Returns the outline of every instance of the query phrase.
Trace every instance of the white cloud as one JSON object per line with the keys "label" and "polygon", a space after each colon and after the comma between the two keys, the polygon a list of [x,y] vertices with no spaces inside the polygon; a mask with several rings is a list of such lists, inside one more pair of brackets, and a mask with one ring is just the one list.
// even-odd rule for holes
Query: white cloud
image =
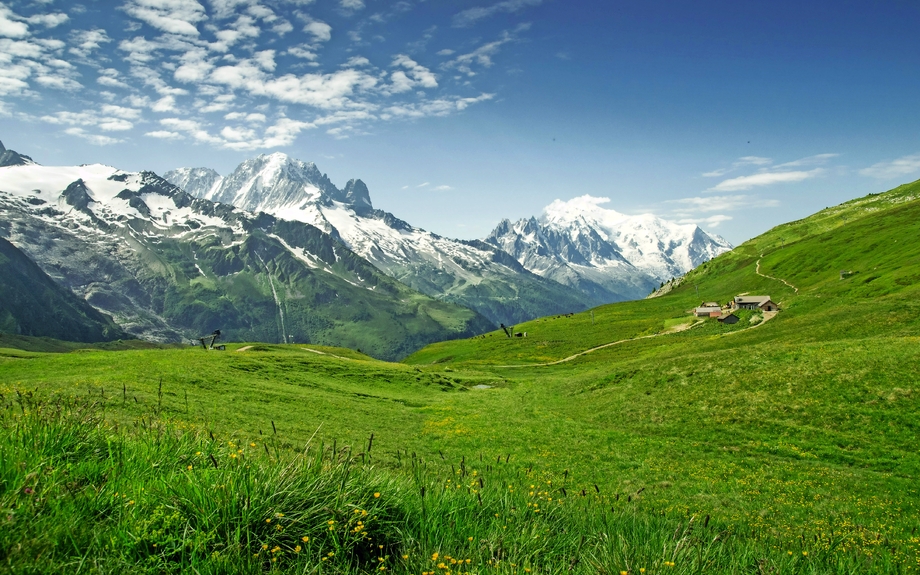
{"label": "white cloud", "polygon": [[312,36],[314,42],[328,42],[331,38],[332,27],[328,24],[324,22],[310,18],[302,30]]}
{"label": "white cloud", "polygon": [[202,100],[196,101],[196,107],[203,113],[222,112],[230,109],[236,97],[234,94],[224,94],[216,97],[209,103]]}
{"label": "white cloud", "polygon": [[30,35],[28,25],[20,21],[21,18],[4,5],[0,4],[0,36],[11,38],[24,38]]}
{"label": "white cloud", "polygon": [[125,58],[130,62],[138,64],[146,63],[155,60],[156,52],[161,48],[158,44],[150,41],[143,37],[139,36],[131,39],[121,41],[118,46],[119,50],[129,53]]}
{"label": "white cloud", "polygon": [[513,32],[505,31],[502,34],[500,39],[485,44],[466,54],[461,55],[443,64],[442,67],[449,69],[454,67],[460,72],[474,77],[475,73],[472,69],[473,64],[477,64],[487,68],[493,65],[492,57],[496,54],[503,45],[516,40],[517,33],[528,30],[531,24],[520,24]]}
{"label": "white cloud", "polygon": [[792,167],[797,167],[817,165],[822,165],[826,164],[828,160],[840,156],[836,153],[824,153],[806,157],[801,159],[777,165],[770,168],[775,170]]}
{"label": "white cloud", "polygon": [[193,83],[201,82],[213,70],[214,65],[208,57],[208,51],[199,48],[187,52],[180,57],[181,65],[174,71],[173,76],[178,82]]}
{"label": "white cloud", "polygon": [[456,52],[455,51],[451,49],[443,49],[439,51],[436,54],[440,56],[448,56],[452,55]]}
{"label": "white cloud", "polygon": [[895,160],[879,162],[859,171],[860,175],[881,179],[889,179],[906,176],[920,171],[920,154],[904,156]]}
{"label": "white cloud", "polygon": [[318,59],[318,55],[314,52],[310,46],[306,45],[300,45],[298,46],[293,46],[289,47],[286,53],[295,57],[314,62]]}
{"label": "white cloud", "polygon": [[262,69],[270,72],[275,70],[276,66],[274,58],[275,54],[275,50],[264,50],[253,54],[253,59]]}
{"label": "white cloud", "polygon": [[354,130],[351,126],[339,126],[341,127],[332,128],[326,131],[327,134],[335,138],[340,140],[349,138],[351,134]]}
{"label": "white cloud", "polygon": [[65,132],[66,134],[78,137],[84,139],[92,144],[102,146],[107,145],[111,145],[123,142],[122,140],[106,136],[88,133],[81,128],[68,128]]}
{"label": "white cloud", "polygon": [[427,100],[419,103],[401,104],[388,107],[378,116],[385,120],[401,117],[406,118],[420,118],[432,116],[443,116],[465,110],[469,105],[491,100],[495,94],[483,94],[477,97],[463,98],[444,98],[433,100]]}
{"label": "white cloud", "polygon": [[210,81],[236,89],[242,89],[253,95],[270,97],[280,101],[307,105],[318,108],[331,109],[359,106],[349,98],[357,92],[374,88],[377,84],[377,78],[361,71],[352,69],[341,70],[328,74],[307,74],[300,76],[288,74],[275,78],[269,76],[251,60],[245,60],[231,66],[223,66],[214,70],[210,77]]}
{"label": "white cloud", "polygon": [[209,1],[214,11],[215,18],[221,19],[230,18],[238,12],[239,7],[250,5],[254,2],[251,0],[209,0]]}
{"label": "white cloud", "polygon": [[235,141],[251,140],[255,139],[256,135],[252,129],[246,128],[238,128],[227,126],[222,129],[220,133],[222,137],[228,140]]}
{"label": "white cloud", "polygon": [[130,0],[123,8],[128,14],[152,27],[167,33],[189,36],[198,36],[199,32],[196,26],[197,23],[207,18],[204,7],[196,0]]}
{"label": "white cloud", "polygon": [[190,136],[195,140],[199,142],[215,145],[221,145],[225,143],[221,138],[210,134],[198,121],[176,118],[166,118],[160,120],[160,124],[174,132],[183,132]]}
{"label": "white cloud", "polygon": [[738,191],[750,189],[754,187],[770,185],[778,183],[784,183],[797,182],[812,178],[821,174],[825,171],[821,168],[817,168],[809,171],[769,172],[763,172],[745,176],[741,176],[723,181],[709,189],[712,191]]}
{"label": "white cloud", "polygon": [[285,20],[281,20],[272,27],[272,31],[280,36],[283,36],[288,33],[294,30],[293,25],[289,21]]}
{"label": "white cloud", "polygon": [[694,224],[702,227],[704,226],[708,228],[714,228],[723,222],[732,220],[734,217],[724,214],[717,214],[712,216],[697,218],[684,218],[677,221],[680,224]]}
{"label": "white cloud", "polygon": [[436,88],[438,85],[436,75],[426,68],[416,62],[406,55],[400,54],[395,57],[392,66],[404,68],[407,71],[397,70],[390,75],[391,85],[387,90],[388,93],[399,93],[409,91],[418,87],[427,88]]}
{"label": "white cloud", "polygon": [[455,189],[450,186],[446,185],[440,185],[432,188],[430,188],[434,191],[447,191]]}
{"label": "white cloud", "polygon": [[540,5],[543,0],[506,0],[486,7],[475,7],[460,12],[453,17],[453,25],[456,27],[462,27],[469,26],[480,20],[491,16],[498,13],[510,13],[517,12],[527,7]]}
{"label": "white cloud", "polygon": [[749,166],[747,165],[763,166],[771,164],[774,161],[770,158],[761,157],[755,156],[746,156],[740,158],[732,164],[734,167]]}
{"label": "white cloud", "polygon": [[166,95],[152,104],[151,109],[155,112],[166,113],[173,112],[177,112],[175,96],[170,95]]}
{"label": "white cloud", "polygon": [[176,132],[162,130],[146,132],[145,136],[151,137],[159,139],[170,140],[177,140],[184,139],[182,135]]}
{"label": "white cloud", "polygon": [[355,12],[360,10],[364,8],[365,4],[363,0],[339,0],[339,3],[342,9],[348,12]]}
{"label": "white cloud", "polygon": [[104,69],[99,71],[99,76],[96,81],[103,86],[120,88],[125,89],[130,89],[130,86],[123,81],[119,79],[119,73],[117,70],[109,68],[110,69]]}
{"label": "white cloud", "polygon": [[430,182],[427,182],[427,181],[423,183],[416,186],[417,188],[421,188],[428,187],[430,184]]}
{"label": "white cloud", "polygon": [[371,65],[370,61],[366,58],[361,56],[355,56],[350,58],[343,65],[343,67],[352,68],[367,66]]}
{"label": "white cloud", "polygon": [[54,28],[69,21],[69,16],[64,13],[51,13],[47,14],[42,14],[31,16],[25,20],[30,24],[45,26],[47,28]]}
{"label": "white cloud", "polygon": [[99,123],[98,126],[102,131],[124,131],[132,129],[135,125],[133,123],[123,119],[116,118],[112,119],[108,119]]}
{"label": "white cloud", "polygon": [[717,212],[732,211],[744,208],[765,207],[775,207],[779,205],[778,200],[768,199],[762,199],[756,196],[744,195],[722,195],[724,196],[694,197],[668,201],[667,203],[679,204],[685,208],[694,212]]}
{"label": "white cloud", "polygon": [[[261,137],[251,128],[227,126],[221,129],[219,135],[211,134],[201,122],[194,120],[177,118],[162,119],[159,123],[168,130],[147,133],[152,137],[175,138],[185,134],[189,136],[196,141],[228,149],[239,150],[250,150],[288,146],[293,143],[299,133],[304,130],[314,128],[315,124],[290,119],[285,117],[280,118],[275,124],[266,128]],[[233,118],[240,119],[235,114]]]}
{"label": "white cloud", "polygon": [[82,85],[77,81],[65,76],[50,74],[40,74],[35,76],[35,82],[44,87],[69,91],[75,91],[81,89]]}
{"label": "white cloud", "polygon": [[[93,110],[88,110],[81,112],[58,112],[52,115],[43,116],[39,119],[50,124],[63,125],[69,125],[73,127],[94,127],[104,131],[124,131],[132,129],[135,125],[130,121],[140,118],[139,110],[107,104],[101,107],[101,114]],[[75,131],[69,128],[65,133],[82,136],[84,133],[82,129]]]}
{"label": "white cloud", "polygon": [[142,113],[140,109],[119,106],[115,105],[107,104],[102,106],[101,110],[103,114],[129,120],[136,120],[140,118]]}

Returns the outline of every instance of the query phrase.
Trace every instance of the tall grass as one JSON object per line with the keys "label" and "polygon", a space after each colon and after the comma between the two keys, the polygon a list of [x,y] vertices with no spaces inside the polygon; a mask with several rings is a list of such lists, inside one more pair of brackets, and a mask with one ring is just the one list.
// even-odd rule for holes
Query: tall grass
{"label": "tall grass", "polygon": [[642,493],[606,493],[599,485],[580,490],[568,473],[553,477],[506,459],[423,460],[413,454],[399,452],[396,464],[384,468],[375,463],[373,440],[360,447],[309,443],[295,453],[278,448],[275,434],[255,438],[223,437],[146,417],[127,427],[108,423],[99,406],[82,399],[38,400],[28,395],[0,398],[0,568],[11,573],[364,573],[389,571],[399,573],[796,573],[909,572],[917,566],[895,562],[896,553],[873,558],[835,553],[807,540],[794,549],[772,549],[769,543],[729,529],[705,517],[666,516],[640,505]]}

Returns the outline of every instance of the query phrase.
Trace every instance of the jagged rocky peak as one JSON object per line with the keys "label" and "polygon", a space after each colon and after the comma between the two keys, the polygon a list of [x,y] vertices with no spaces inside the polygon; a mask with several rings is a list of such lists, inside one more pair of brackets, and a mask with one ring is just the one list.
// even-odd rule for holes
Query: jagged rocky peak
{"label": "jagged rocky peak", "polygon": [[345,187],[342,192],[341,201],[355,210],[355,212],[360,214],[372,210],[373,208],[368,188],[361,179],[352,179],[347,182]]}
{"label": "jagged rocky peak", "polygon": [[363,216],[374,209],[367,186],[359,179],[350,180],[341,191],[313,163],[295,159],[282,152],[276,152],[258,156],[244,161],[229,175],[222,177],[214,170],[207,168],[179,168],[165,173],[165,178],[193,196],[231,205],[250,211],[263,211],[269,213],[290,213],[309,204],[331,205],[332,201],[341,202]]}
{"label": "jagged rocky peak", "polygon": [[180,168],[166,172],[163,177],[172,184],[177,186],[191,195],[198,197],[206,197],[211,193],[216,190],[224,178],[216,171],[210,168],[202,167],[196,168]]}
{"label": "jagged rocky peak", "polygon": [[67,186],[67,187],[61,194],[66,203],[81,211],[87,210],[89,203],[93,201],[88,189],[83,179],[78,179]]}
{"label": "jagged rocky peak", "polygon": [[0,167],[27,165],[35,164],[34,160],[30,157],[16,152],[14,150],[8,149],[0,141]]}

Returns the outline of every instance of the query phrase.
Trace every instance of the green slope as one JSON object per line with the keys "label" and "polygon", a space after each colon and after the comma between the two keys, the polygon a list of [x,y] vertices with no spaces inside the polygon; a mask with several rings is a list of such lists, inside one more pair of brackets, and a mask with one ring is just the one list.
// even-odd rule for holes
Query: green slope
{"label": "green slope", "polygon": [[[300,346],[258,346],[242,352],[206,353],[196,349],[79,353],[0,358],[0,392],[5,398],[31,391],[40,397],[85,398],[105,404],[109,417],[128,422],[154,414],[180,425],[256,438],[276,424],[281,448],[297,452],[308,440],[363,446],[372,432],[380,463],[397,470],[411,452],[434,464],[442,481],[456,476],[462,462],[486,475],[502,459],[515,493],[546,472],[552,498],[568,497],[576,516],[600,517],[626,500],[633,517],[671,521],[666,541],[695,549],[727,539],[749,551],[729,550],[725,564],[680,557],[674,567],[669,543],[655,543],[665,551],[641,552],[637,541],[654,539],[618,516],[569,538],[572,548],[592,550],[574,572],[635,572],[640,565],[657,565],[646,572],[912,573],[920,563],[920,452],[920,398],[916,376],[920,362],[920,334],[915,277],[920,270],[918,182],[886,193],[856,200],[774,229],[690,273],[678,288],[660,298],[605,306],[571,316],[543,318],[514,327],[529,337],[508,339],[500,333],[431,345],[396,365],[328,348],[308,352]],[[741,292],[770,294],[783,310],[755,328],[748,317],[730,329],[709,320],[677,334],[665,331],[690,320],[686,312],[703,299],[724,301]],[[467,539],[451,527],[456,515],[426,516],[424,522],[443,527],[443,547],[420,545],[427,554]],[[676,535],[690,516],[710,516],[720,535],[707,532],[705,541]],[[570,571],[576,550],[553,555],[555,571]],[[524,549],[523,544],[489,536],[487,549]],[[526,528],[527,521],[502,517],[495,530]],[[536,366],[619,340],[615,344],[555,365]],[[574,524],[560,525],[551,540],[567,537]],[[606,553],[618,560],[590,562]],[[478,570],[496,569],[483,558]],[[657,563],[637,563],[655,554]],[[508,515],[520,508],[509,500]],[[841,281],[840,269],[854,272]]]}
{"label": "green slope", "polygon": [[[500,330],[478,338],[434,344],[407,358],[406,362],[415,364],[468,361],[475,364],[541,363],[558,360],[592,347],[627,338],[645,336],[665,331],[673,320],[688,317],[686,312],[704,300],[726,302],[739,293],[768,294],[784,311],[770,323],[770,334],[783,341],[813,341],[819,338],[907,335],[916,333],[918,315],[916,298],[920,277],[920,248],[916,239],[920,226],[920,181],[880,194],[875,194],[833,207],[801,220],[781,225],[688,273],[679,287],[659,298],[608,305],[574,315],[542,318],[515,326],[515,331],[528,332],[528,338],[507,339]],[[799,289],[798,293],[780,281],[756,274],[759,261],[761,274],[781,278]],[[851,272],[841,281],[840,271]]]}

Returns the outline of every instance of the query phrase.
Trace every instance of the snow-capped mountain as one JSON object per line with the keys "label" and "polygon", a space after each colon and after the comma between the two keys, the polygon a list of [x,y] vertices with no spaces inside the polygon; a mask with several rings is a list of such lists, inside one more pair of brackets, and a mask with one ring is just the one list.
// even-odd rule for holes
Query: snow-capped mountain
{"label": "snow-capped mountain", "polygon": [[182,189],[187,191],[191,189],[202,191],[193,196],[208,199],[219,187],[223,180],[219,173],[212,169],[208,168],[183,168],[178,170],[174,170],[165,174],[165,179]]}
{"label": "snow-capped mountain", "polygon": [[630,216],[600,206],[610,200],[585,195],[568,201],[557,200],[545,208],[540,218],[522,219],[516,222],[502,221],[485,241],[510,254],[526,268],[536,274],[576,288],[582,292],[603,301],[615,301],[643,297],[662,282],[681,275],[700,264],[730,249],[731,245],[721,237],[707,233],[694,224],[677,224],[649,214]]}
{"label": "snow-capped mountain", "polygon": [[430,296],[470,307],[497,323],[515,323],[538,316],[581,310],[598,302],[555,282],[530,273],[506,253],[482,242],[466,242],[445,238],[410,225],[385,211],[374,209],[367,187],[361,180],[350,180],[341,191],[313,164],[292,159],[281,152],[246,160],[231,174],[219,181],[211,176],[201,178],[196,174],[212,174],[204,169],[183,168],[165,173],[166,178],[195,196],[232,205],[245,210],[266,212],[282,219],[307,223],[326,231],[390,276]]}
{"label": "snow-capped mountain", "polygon": [[[312,226],[193,197],[151,172],[129,173],[104,165],[50,167],[20,160],[17,164],[0,168],[0,234],[36,263],[44,273],[114,319],[119,326],[131,334],[158,341],[179,341],[221,329],[231,340],[309,342],[358,348],[377,357],[397,359],[433,341],[473,335],[492,328],[488,320],[468,309],[425,296],[388,277],[330,235]],[[193,180],[206,185],[206,176]]]}

